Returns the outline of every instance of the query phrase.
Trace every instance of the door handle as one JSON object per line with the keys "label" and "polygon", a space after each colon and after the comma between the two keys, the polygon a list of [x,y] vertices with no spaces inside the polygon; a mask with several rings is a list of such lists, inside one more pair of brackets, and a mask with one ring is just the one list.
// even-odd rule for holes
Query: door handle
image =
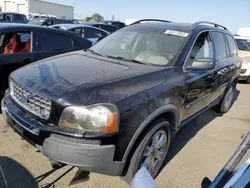
{"label": "door handle", "polygon": [[221,75],[225,74],[228,70],[228,68],[224,68],[224,69],[218,71],[217,73],[220,75]]}

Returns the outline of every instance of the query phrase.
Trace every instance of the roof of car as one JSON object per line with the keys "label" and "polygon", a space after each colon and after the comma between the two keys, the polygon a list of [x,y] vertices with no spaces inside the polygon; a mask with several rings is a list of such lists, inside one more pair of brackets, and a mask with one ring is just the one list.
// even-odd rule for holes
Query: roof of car
{"label": "roof of car", "polygon": [[250,37],[248,36],[243,36],[235,35],[234,38],[237,39],[241,39],[250,40]]}
{"label": "roof of car", "polygon": [[115,27],[115,26],[108,24],[96,22],[87,22],[83,24],[90,25],[104,25],[108,26]]}
{"label": "roof of car", "polygon": [[81,27],[87,27],[96,29],[102,31],[106,33],[108,33],[108,32],[102,29],[94,27],[90,25],[84,24],[56,24],[49,27],[55,28],[57,26],[62,27],[66,27],[67,29],[71,29]]}
{"label": "roof of car", "polygon": [[[49,29],[49,27],[46,27],[37,25],[27,24],[11,23],[0,23],[0,30],[9,29],[9,30],[17,28],[23,28],[38,29],[42,29],[40,30],[45,29]],[[66,31],[60,30],[57,31],[61,32],[65,32]]]}
{"label": "roof of car", "polygon": [[[188,31],[188,32],[193,30],[197,28],[201,29],[202,30],[210,29],[217,30],[221,31],[222,30],[226,32],[228,32],[227,30],[219,28],[219,27],[212,26],[204,23],[199,25],[195,23],[194,24],[190,23],[186,23],[172,22],[165,22],[151,21],[153,22],[148,22],[133,24],[132,24],[127,27],[152,27],[162,29],[168,29],[182,31]],[[195,27],[196,26],[198,27]]]}
{"label": "roof of car", "polygon": [[0,12],[0,14],[18,14],[25,15],[20,13],[15,12]]}

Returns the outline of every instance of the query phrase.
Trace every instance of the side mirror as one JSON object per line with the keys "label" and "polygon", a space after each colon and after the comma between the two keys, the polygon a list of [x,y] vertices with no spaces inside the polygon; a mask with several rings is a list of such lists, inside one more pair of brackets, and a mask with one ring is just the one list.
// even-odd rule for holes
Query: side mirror
{"label": "side mirror", "polygon": [[194,60],[192,64],[187,67],[188,70],[210,70],[214,68],[215,67],[215,63],[213,59],[211,58],[198,58]]}
{"label": "side mirror", "polygon": [[130,188],[141,188],[145,187],[150,188],[158,188],[158,186],[155,182],[150,174],[147,170],[146,168],[142,167],[136,174],[133,179],[131,183],[131,184]]}

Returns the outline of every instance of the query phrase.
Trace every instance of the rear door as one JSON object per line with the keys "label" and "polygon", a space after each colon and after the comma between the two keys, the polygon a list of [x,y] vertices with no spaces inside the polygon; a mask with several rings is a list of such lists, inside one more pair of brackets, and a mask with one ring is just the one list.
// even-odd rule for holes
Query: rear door
{"label": "rear door", "polygon": [[50,31],[44,30],[40,31],[35,31],[34,34],[34,38],[35,42],[34,44],[33,51],[36,52],[36,55],[38,59],[41,59],[55,55],[67,52],[74,50],[73,47],[73,42],[71,38],[67,35]]}
{"label": "rear door", "polygon": [[208,98],[206,99],[206,103],[210,103],[211,102],[217,98],[223,95],[224,92],[227,85],[231,79],[231,78],[228,77],[231,70],[232,69],[233,69],[237,67],[233,67],[233,64],[230,63],[231,59],[230,61],[228,57],[229,55],[229,49],[225,38],[224,33],[218,31],[215,31],[211,32],[213,42],[215,50],[215,59],[216,61],[215,72],[213,76],[214,82],[214,91],[213,98]]}
{"label": "rear door", "polygon": [[236,76],[237,76],[238,63],[239,65],[241,62],[241,60],[238,55],[238,49],[236,43],[236,42],[232,36],[227,34],[225,34],[225,36],[228,46],[229,51],[228,55],[229,55],[228,59],[229,69],[227,76],[228,79],[232,78]]}

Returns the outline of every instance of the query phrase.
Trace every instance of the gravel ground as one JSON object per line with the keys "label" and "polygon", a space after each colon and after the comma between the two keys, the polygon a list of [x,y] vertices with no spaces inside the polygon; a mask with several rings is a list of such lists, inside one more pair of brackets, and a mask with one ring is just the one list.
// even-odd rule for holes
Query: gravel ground
{"label": "gravel ground", "polygon": [[[206,177],[213,180],[214,178],[230,157],[241,142],[244,136],[250,129],[250,85],[242,84],[238,84],[237,98],[231,110],[226,114],[221,116],[209,110],[201,115],[178,133],[172,143],[166,165],[158,176],[156,180],[160,188],[171,187],[171,188],[180,187],[201,187],[202,180]],[[23,140],[9,128],[5,127],[1,115],[0,117],[0,164],[4,172],[10,188],[37,188],[56,179],[70,168],[67,166],[53,173],[38,183],[38,177],[45,173],[50,171],[51,167],[49,161],[33,147]],[[73,188],[96,188],[100,187],[111,188],[125,188],[129,186],[118,177],[112,177],[91,173],[89,181],[70,186]],[[77,170],[75,168],[71,171],[55,184],[55,187],[62,188],[67,187]],[[0,187],[4,187],[2,178],[0,173]]]}

